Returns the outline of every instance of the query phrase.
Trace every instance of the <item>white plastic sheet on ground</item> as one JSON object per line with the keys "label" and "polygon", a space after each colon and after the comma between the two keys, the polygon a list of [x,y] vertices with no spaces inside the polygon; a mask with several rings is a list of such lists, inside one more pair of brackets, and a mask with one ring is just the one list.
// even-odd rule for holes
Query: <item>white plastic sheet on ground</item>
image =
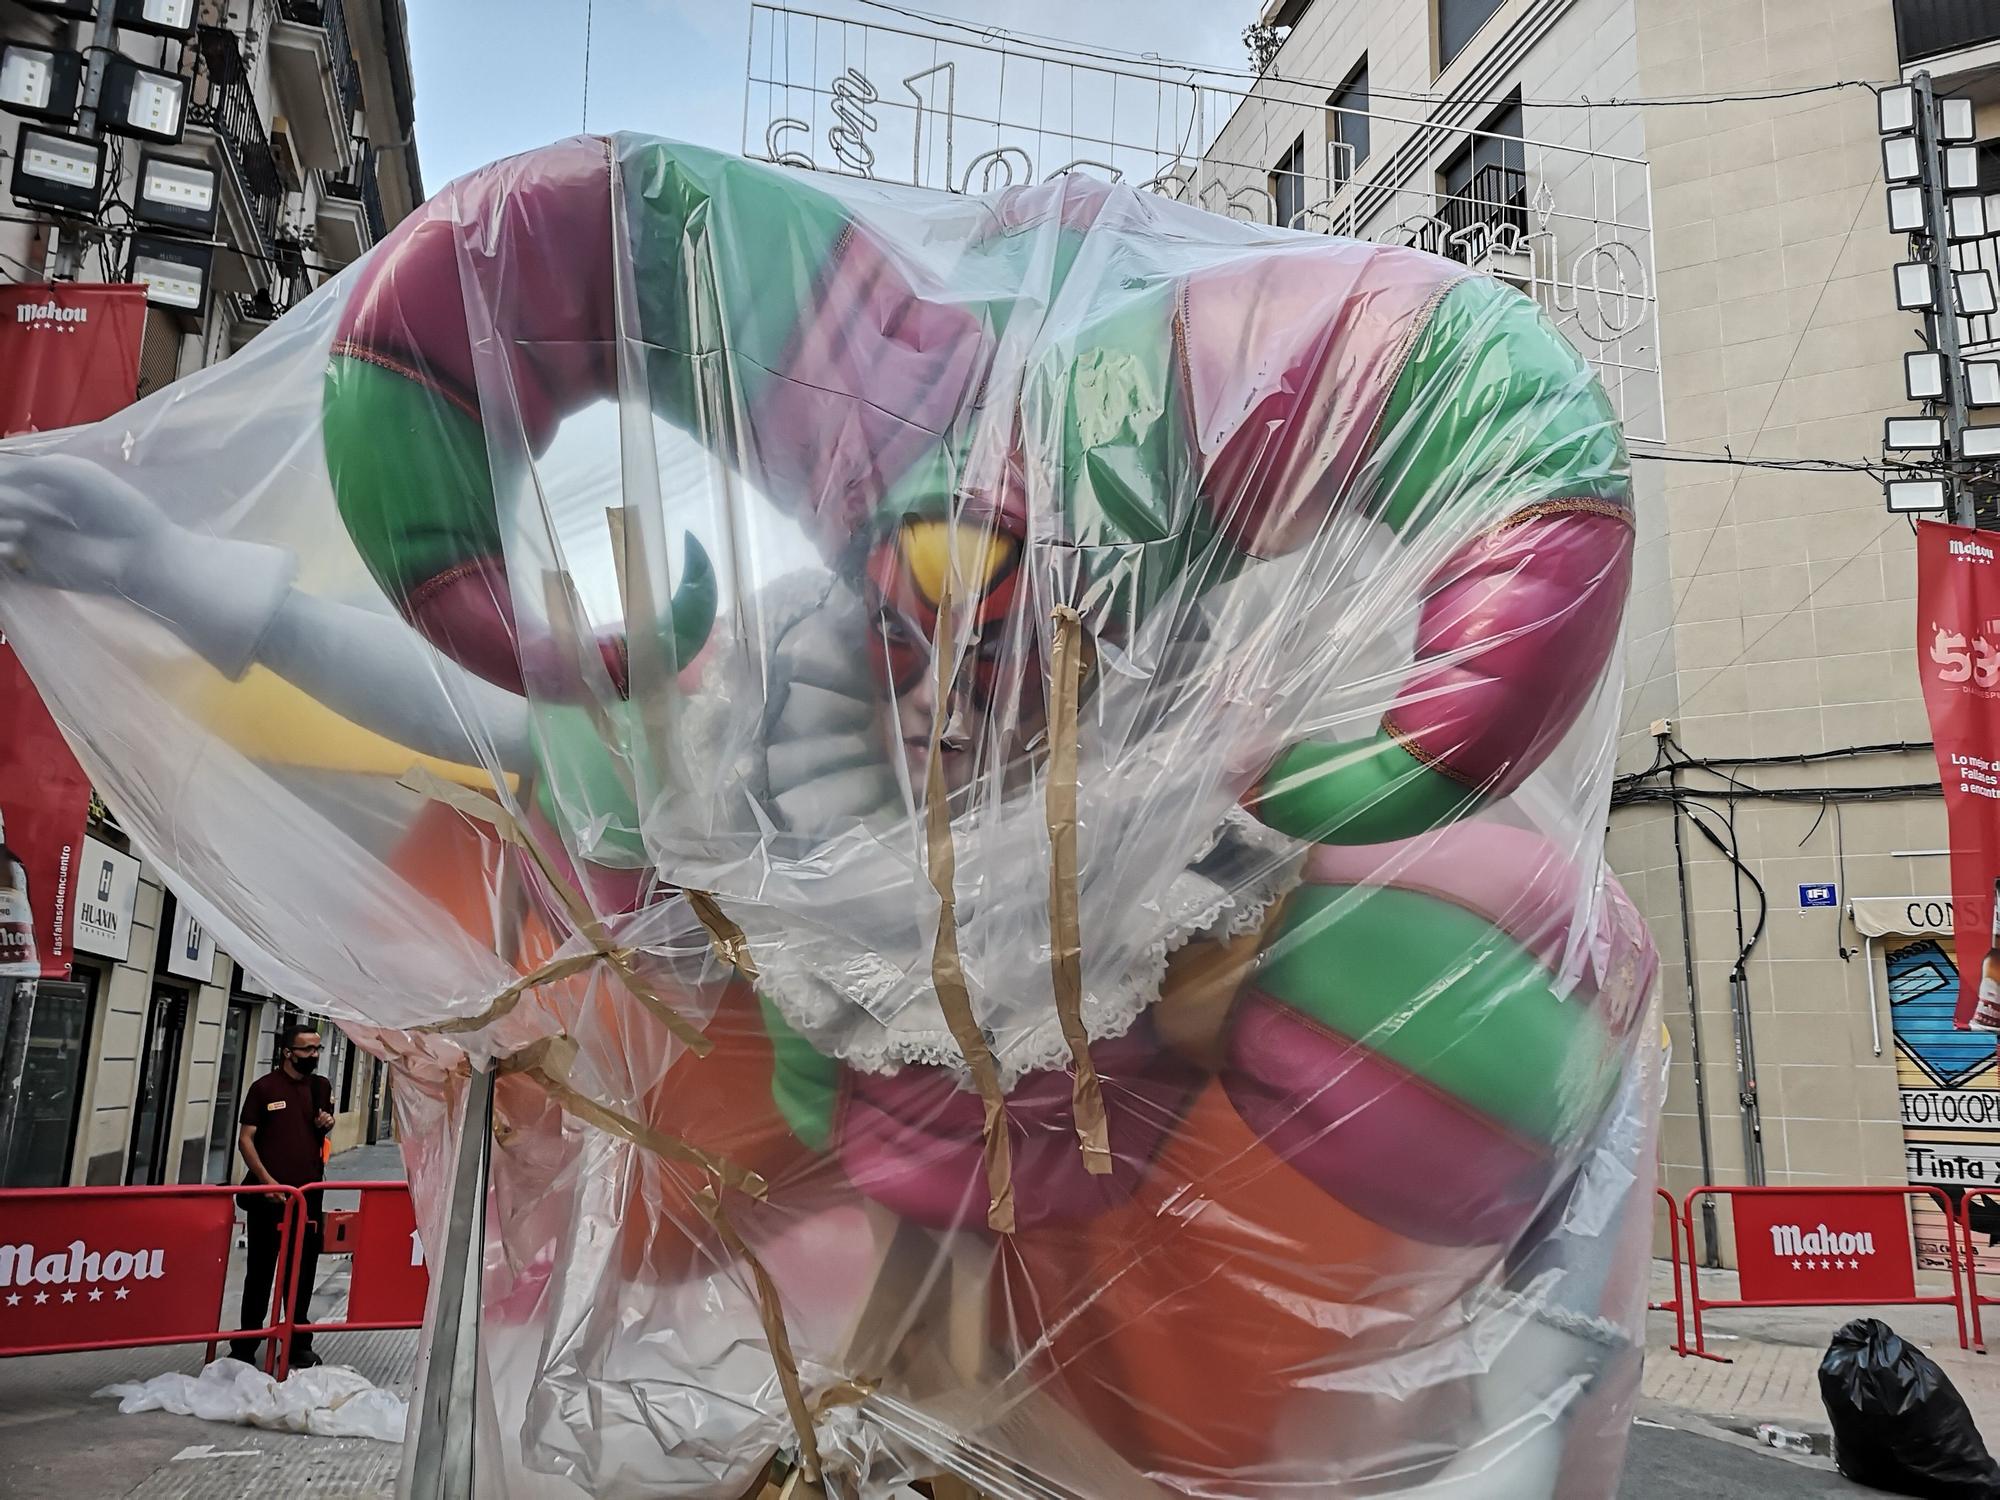
{"label": "white plastic sheet on ground", "polygon": [[[737,1500],[780,1448],[816,1446],[837,1489],[873,1500],[946,1468],[998,1496],[1602,1500],[1614,1491],[1639,1370],[1658,1075],[1652,945],[1602,859],[1634,538],[1630,462],[1604,393],[1564,338],[1513,289],[1422,252],[1243,224],[1078,172],[984,196],[925,193],[628,136],[562,142],[459,181],[241,352],[96,426],[0,444],[0,621],[116,814],[218,941],[264,981],[396,1060],[395,1098],[425,1245],[438,1247],[468,1060],[539,1061],[499,1081],[486,1259],[479,1483],[504,1500]],[[501,830],[437,794],[451,787],[506,804]]]}
{"label": "white plastic sheet on ground", "polygon": [[160,1410],[209,1420],[326,1437],[362,1437],[400,1443],[406,1434],[407,1402],[392,1392],[378,1387],[352,1368],[328,1365],[291,1371],[283,1382],[248,1364],[225,1356],[208,1363],[195,1377],[179,1372],[164,1373],[143,1381],[114,1383],[95,1392],[96,1397],[118,1399],[121,1414]]}

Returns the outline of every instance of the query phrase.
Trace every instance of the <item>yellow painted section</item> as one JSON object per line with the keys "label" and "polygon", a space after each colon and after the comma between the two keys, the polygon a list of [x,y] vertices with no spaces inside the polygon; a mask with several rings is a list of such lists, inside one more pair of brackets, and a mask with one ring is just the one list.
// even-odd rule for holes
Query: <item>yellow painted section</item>
{"label": "yellow painted section", "polygon": [[169,694],[199,724],[250,759],[267,764],[395,778],[420,765],[441,778],[481,791],[492,791],[493,781],[487,770],[421,755],[345,718],[264,667],[254,667],[236,683],[205,667],[189,668]]}
{"label": "yellow painted section", "polygon": [[[983,590],[1012,558],[1019,544],[1015,538],[966,524],[937,520],[914,520],[904,524],[899,544],[912,577],[927,599],[934,603],[942,597],[946,577],[956,555],[959,598]],[[963,581],[970,579],[971,590],[963,588]]]}

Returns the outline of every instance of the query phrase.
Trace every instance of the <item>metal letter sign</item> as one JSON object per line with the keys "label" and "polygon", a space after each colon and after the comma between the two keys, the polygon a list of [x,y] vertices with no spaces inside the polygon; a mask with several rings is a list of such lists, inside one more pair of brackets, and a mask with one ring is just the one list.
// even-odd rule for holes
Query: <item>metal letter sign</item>
{"label": "metal letter sign", "polygon": [[[1277,224],[1268,112],[1286,105],[1220,74],[1117,57],[1090,60],[995,31],[982,38],[846,19],[764,0],[752,4],[742,151],[778,164],[977,195],[1086,172],[1249,223]],[[1454,195],[1439,194],[1435,173],[1483,134],[1408,105],[1371,113],[1380,139],[1415,140],[1424,150],[1384,150],[1357,164],[1349,148],[1329,142],[1323,165],[1301,170],[1287,228],[1416,246],[1510,283],[1537,301],[1596,370],[1633,440],[1664,440],[1647,162],[1585,147],[1507,137],[1500,159]],[[1586,141],[1597,121],[1586,111]]]}

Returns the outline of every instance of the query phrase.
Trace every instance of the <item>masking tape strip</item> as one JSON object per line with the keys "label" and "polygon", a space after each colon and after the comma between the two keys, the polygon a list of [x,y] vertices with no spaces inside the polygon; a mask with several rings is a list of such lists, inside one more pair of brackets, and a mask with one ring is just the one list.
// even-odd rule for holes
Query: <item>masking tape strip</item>
{"label": "masking tape strip", "polygon": [[419,767],[406,772],[399,782],[403,787],[446,805],[474,820],[490,825],[501,839],[526,851],[563,906],[580,935],[591,944],[591,954],[555,960],[508,986],[479,1015],[428,1029],[466,1031],[486,1025],[511,1011],[527,990],[576,973],[596,962],[604,962],[643,1006],[697,1056],[706,1056],[714,1049],[711,1041],[662,997],[638,970],[635,950],[619,947],[579,891],[560,873],[510,810],[490,796],[450,783]]}
{"label": "masking tape strip", "polygon": [[697,918],[708,932],[717,955],[747,981],[759,979],[759,971],[743,931],[722,909],[710,893],[683,887],[681,892]]}
{"label": "masking tape strip", "polygon": [[814,1429],[814,1417],[805,1400],[776,1285],[764,1266],[741,1238],[724,1207],[719,1187],[712,1183],[696,1193],[696,1205],[713,1226],[731,1252],[742,1259],[750,1270],[756,1286],[762,1323],[791,1421],[800,1445],[800,1469],[807,1483],[817,1485],[822,1476],[821,1460]]}
{"label": "masking tape strip", "polygon": [[974,1016],[958,947],[955,908],[955,855],[941,753],[943,726],[949,710],[955,665],[951,645],[952,569],[948,565],[937,608],[937,690],[930,736],[925,798],[929,876],[940,903],[932,970],[934,987],[953,1036],[985,1105],[982,1129],[984,1161],[989,1193],[988,1227],[999,1233],[1015,1232],[1015,1211],[1005,1104],[992,1051]]}
{"label": "masking tape strip", "polygon": [[1045,808],[1050,847],[1049,898],[1053,989],[1061,1028],[1073,1060],[1073,1119],[1086,1170],[1093,1175],[1109,1175],[1113,1169],[1100,1082],[1089,1051],[1089,1039],[1081,1017],[1082,984],[1076,826],[1078,791],[1078,704],[1083,667],[1080,614],[1068,605],[1054,608],[1049,735],[1051,750]]}
{"label": "masking tape strip", "polygon": [[503,1059],[499,1065],[503,1072],[523,1074],[533,1079],[567,1111],[595,1127],[661,1157],[696,1167],[714,1180],[758,1199],[766,1196],[767,1184],[761,1175],[616,1111],[583,1094],[573,1083],[572,1070],[578,1048],[574,1040],[566,1035],[543,1037]]}

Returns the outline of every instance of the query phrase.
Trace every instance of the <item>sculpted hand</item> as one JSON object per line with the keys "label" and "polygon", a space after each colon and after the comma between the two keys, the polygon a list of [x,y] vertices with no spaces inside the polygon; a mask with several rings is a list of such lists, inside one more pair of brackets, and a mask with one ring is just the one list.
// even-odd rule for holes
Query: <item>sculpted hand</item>
{"label": "sculpted hand", "polygon": [[290,554],[278,547],[198,533],[174,522],[134,486],[98,463],[63,455],[25,457],[0,454],[0,590],[16,578],[58,590],[124,598],[166,626],[226,676],[239,678],[254,660],[257,646],[291,589],[295,564]]}
{"label": "sculpted hand", "polygon": [[22,458],[0,455],[0,569],[52,588],[98,594],[132,594],[135,577],[165,553],[172,533],[187,536],[132,486],[97,464],[67,456]]}

